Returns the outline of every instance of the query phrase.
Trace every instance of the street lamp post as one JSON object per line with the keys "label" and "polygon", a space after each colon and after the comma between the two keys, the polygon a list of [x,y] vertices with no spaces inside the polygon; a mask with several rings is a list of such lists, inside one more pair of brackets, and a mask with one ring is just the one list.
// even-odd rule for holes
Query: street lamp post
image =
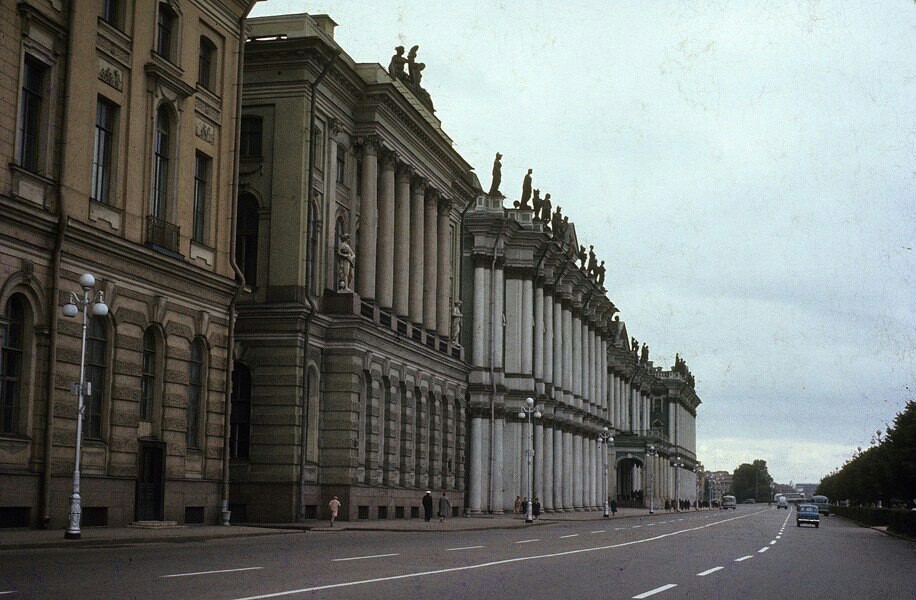
{"label": "street lamp post", "polygon": [[608,427],[604,427],[602,431],[599,434],[599,445],[604,442],[603,457],[604,489],[604,517],[609,519],[609,501],[608,503],[609,489],[608,454],[610,446],[614,441],[614,439],[609,431]]}
{"label": "street lamp post", "polygon": [[72,480],[72,489],[69,510],[69,523],[65,535],[65,539],[77,539],[81,537],[80,523],[81,517],[80,472],[83,416],[84,412],[84,397],[92,394],[91,386],[85,379],[86,337],[87,339],[88,313],[91,304],[92,315],[103,317],[108,314],[108,307],[104,302],[104,292],[100,291],[96,293],[91,292],[95,285],[95,279],[93,275],[86,273],[80,276],[79,283],[83,290],[82,298],[71,291],[69,300],[63,307],[62,311],[65,316],[73,318],[82,312],[82,334],[79,383],[73,387],[73,392],[77,397],[77,425],[76,434],[75,465]]}
{"label": "street lamp post", "polygon": [[[647,459],[647,467],[649,474],[649,505],[649,514],[654,514],[654,473],[651,467],[651,461]],[[646,455],[652,458],[656,457],[658,453],[654,445],[650,444],[646,450]]]}
{"label": "street lamp post", "polygon": [[684,463],[679,456],[680,455],[675,455],[675,457],[671,464],[675,469],[675,511],[680,513],[680,506],[681,498],[680,500],[679,477],[679,472],[680,468],[684,466]]}
{"label": "street lamp post", "polygon": [[527,497],[528,499],[526,508],[525,523],[533,523],[532,510],[533,501],[532,492],[531,467],[534,452],[532,443],[533,429],[531,419],[532,413],[536,419],[541,417],[541,413],[535,403],[534,399],[529,397],[521,407],[518,415],[520,419],[524,420],[527,415],[528,427],[528,431],[526,436],[526,448],[525,453],[527,461]]}

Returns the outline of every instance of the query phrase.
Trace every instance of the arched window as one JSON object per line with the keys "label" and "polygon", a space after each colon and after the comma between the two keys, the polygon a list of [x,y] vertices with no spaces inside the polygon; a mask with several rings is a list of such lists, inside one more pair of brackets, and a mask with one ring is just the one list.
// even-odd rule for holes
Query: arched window
{"label": "arched window", "polygon": [[198,75],[198,85],[212,91],[215,87],[216,59],[216,46],[206,36],[200,36]]}
{"label": "arched window", "polygon": [[257,284],[258,225],[258,207],[256,199],[247,193],[239,196],[237,216],[238,222],[236,236],[236,262],[242,271],[248,287],[255,288]]}
{"label": "arched window", "polygon": [[188,366],[189,370],[187,408],[187,429],[186,442],[188,448],[200,448],[201,417],[203,408],[204,385],[204,354],[203,343],[199,340],[195,340],[191,345]]}
{"label": "arched window", "polygon": [[83,424],[83,435],[90,439],[102,439],[102,423],[107,367],[107,328],[103,317],[92,317],[88,325],[86,349],[86,379],[91,385],[91,395],[84,398],[85,410]]}
{"label": "arched window", "polygon": [[158,4],[156,44],[155,50],[161,57],[174,63],[177,63],[177,53],[176,49],[178,33],[177,23],[178,19],[177,15],[174,10],[164,3]]}
{"label": "arched window", "polygon": [[156,121],[156,128],[154,136],[154,166],[153,171],[154,175],[150,214],[159,219],[165,220],[169,188],[171,152],[171,121],[169,112],[165,106],[161,106],[157,112]]}
{"label": "arched window", "polygon": [[13,296],[7,301],[3,315],[0,318],[0,433],[19,433],[20,401],[24,337],[24,311],[22,302],[18,296]]}
{"label": "arched window", "polygon": [[148,328],[144,333],[141,372],[140,401],[140,419],[146,421],[152,420],[152,415],[156,376],[157,353],[155,335],[152,328]]}
{"label": "arched window", "polygon": [[249,368],[243,364],[236,363],[232,375],[230,431],[230,457],[235,458],[248,458],[249,450],[251,411],[252,378]]}

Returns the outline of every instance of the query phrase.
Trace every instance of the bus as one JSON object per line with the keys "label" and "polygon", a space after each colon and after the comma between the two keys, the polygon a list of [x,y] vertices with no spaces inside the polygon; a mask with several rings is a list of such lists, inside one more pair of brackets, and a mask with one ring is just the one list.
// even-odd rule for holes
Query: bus
{"label": "bus", "polygon": [[774,501],[778,501],[779,496],[785,497],[788,502],[797,504],[798,503],[805,502],[806,500],[805,494],[801,492],[779,492],[774,495]]}
{"label": "bus", "polygon": [[811,503],[817,506],[819,514],[822,514],[826,516],[830,516],[829,507],[829,500],[826,496],[820,495],[816,495],[811,498]]}

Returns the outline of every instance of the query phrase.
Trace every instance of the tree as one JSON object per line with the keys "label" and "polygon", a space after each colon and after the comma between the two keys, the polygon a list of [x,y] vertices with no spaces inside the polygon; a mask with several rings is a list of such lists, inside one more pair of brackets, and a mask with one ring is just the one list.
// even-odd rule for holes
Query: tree
{"label": "tree", "polygon": [[744,463],[735,469],[732,481],[732,493],[739,502],[751,498],[758,502],[770,501],[770,486],[773,480],[768,471],[766,461],[761,459],[755,459],[752,464]]}

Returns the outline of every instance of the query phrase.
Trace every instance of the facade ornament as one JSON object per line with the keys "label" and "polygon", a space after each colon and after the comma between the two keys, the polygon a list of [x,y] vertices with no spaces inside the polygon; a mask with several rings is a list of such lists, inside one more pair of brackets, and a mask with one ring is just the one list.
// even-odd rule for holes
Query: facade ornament
{"label": "facade ornament", "polygon": [[531,198],[532,192],[532,173],[533,169],[529,169],[523,180],[522,193],[520,202],[515,206],[523,210],[530,210],[531,208],[528,203]]}
{"label": "facade ornament", "polygon": [[502,154],[497,151],[495,158],[492,171],[492,181],[490,189],[488,193],[489,196],[499,198],[504,198],[503,194],[498,190],[501,182],[501,162]]}
{"label": "facade ornament", "polygon": [[407,78],[407,74],[405,72],[405,66],[409,60],[403,56],[405,48],[402,46],[397,46],[395,49],[395,53],[391,58],[388,69],[389,75],[394,79],[403,80]]}
{"label": "facade ornament", "polygon": [[552,205],[550,199],[551,196],[550,193],[546,193],[544,198],[541,204],[541,214],[540,219],[543,223],[548,224],[551,220],[551,213]]}
{"label": "facade ornament", "polygon": [[457,344],[460,342],[460,338],[463,316],[461,310],[462,302],[460,301],[455,301],[451,316],[451,339],[453,343]]}
{"label": "facade ornament", "polygon": [[353,292],[353,274],[356,255],[349,244],[350,235],[346,233],[341,236],[341,240],[337,250],[338,260],[337,287],[337,292]]}

